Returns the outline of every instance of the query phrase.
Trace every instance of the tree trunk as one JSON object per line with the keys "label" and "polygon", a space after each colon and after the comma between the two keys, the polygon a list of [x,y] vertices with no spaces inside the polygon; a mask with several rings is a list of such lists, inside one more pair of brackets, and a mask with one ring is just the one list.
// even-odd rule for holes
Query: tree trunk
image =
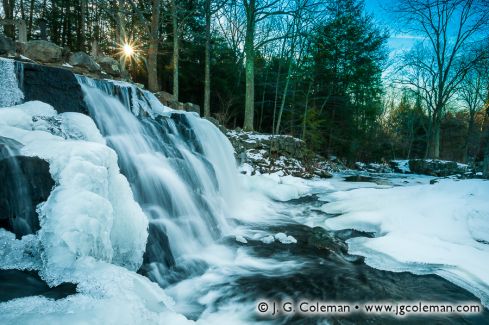
{"label": "tree trunk", "polygon": [[206,32],[205,40],[206,38],[205,45],[205,66],[204,89],[204,116],[209,118],[211,114],[210,111],[210,64],[211,28],[211,0],[205,0],[205,34]]}
{"label": "tree trunk", "polygon": [[306,94],[304,111],[303,118],[303,122],[301,135],[301,139],[305,141],[306,134],[307,116],[308,112],[309,98],[312,87],[313,81],[311,80]]}
{"label": "tree trunk", "polygon": [[278,134],[280,130],[281,121],[283,112],[285,105],[288,90],[292,69],[292,62],[293,64],[292,55],[293,55],[291,52],[291,57],[289,63],[284,89],[278,116],[277,123],[275,131],[275,134]]}
{"label": "tree trunk", "polygon": [[[14,19],[15,0],[2,0],[5,18],[5,19],[9,20]],[[7,24],[9,25],[4,25],[4,32],[6,36],[11,38],[15,41],[15,26],[12,24]]]}
{"label": "tree trunk", "polygon": [[173,66],[173,95],[176,101],[180,100],[179,99],[179,34],[178,17],[178,13],[177,0],[172,0],[172,16],[173,38],[173,56],[172,60]]}
{"label": "tree trunk", "polygon": [[253,131],[254,127],[254,68],[255,52],[254,43],[255,25],[254,0],[252,0],[248,9],[247,16],[247,21],[244,50],[245,52],[245,72],[246,80],[245,103],[245,109],[243,129],[247,131]]}
{"label": "tree trunk", "polygon": [[469,114],[469,120],[467,133],[465,142],[464,147],[464,153],[463,162],[467,164],[469,157],[469,147],[471,143],[475,122],[475,111],[471,110]]}
{"label": "tree trunk", "polygon": [[80,21],[80,30],[78,42],[78,47],[79,45],[80,50],[85,52],[86,48],[85,40],[86,32],[86,26],[87,0],[80,0],[80,16],[81,14]]}
{"label": "tree trunk", "polygon": [[157,58],[158,54],[159,34],[160,3],[160,0],[152,0],[152,9],[150,37],[150,42],[148,50],[148,58],[147,62],[148,76],[148,87],[150,91],[155,92],[159,91],[158,77],[157,72]]}

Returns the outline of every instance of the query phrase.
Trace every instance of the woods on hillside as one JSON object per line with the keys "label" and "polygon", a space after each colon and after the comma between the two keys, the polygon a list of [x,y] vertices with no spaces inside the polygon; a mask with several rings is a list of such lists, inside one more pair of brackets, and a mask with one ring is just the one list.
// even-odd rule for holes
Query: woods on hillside
{"label": "woods on hillside", "polygon": [[[102,53],[120,59],[123,44],[132,44],[136,53],[124,64],[133,80],[155,92],[162,90],[173,94],[176,100],[195,103],[203,107],[203,115],[215,118],[226,127],[280,134],[289,134],[304,140],[310,148],[323,155],[336,155],[351,161],[402,158],[439,158],[474,163],[489,161],[489,133],[488,108],[489,88],[488,37],[489,5],[481,0],[396,0],[384,8],[399,26],[385,26],[366,10],[362,0],[133,0],[2,0],[0,14],[3,22],[22,21],[25,25],[28,40],[41,38],[41,24],[46,23],[48,40],[74,51],[84,51],[95,56]],[[392,50],[388,44],[390,37],[398,34],[415,36],[418,40],[410,49]],[[19,40],[19,29],[7,23],[3,28],[4,35]]]}

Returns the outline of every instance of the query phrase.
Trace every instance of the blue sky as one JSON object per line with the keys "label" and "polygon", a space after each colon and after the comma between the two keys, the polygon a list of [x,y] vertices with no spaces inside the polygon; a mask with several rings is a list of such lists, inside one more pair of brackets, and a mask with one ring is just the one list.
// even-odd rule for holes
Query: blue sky
{"label": "blue sky", "polygon": [[388,41],[388,46],[391,52],[395,52],[405,50],[409,50],[415,43],[421,39],[419,36],[409,34],[399,31],[399,26],[396,25],[395,18],[393,15],[386,10],[386,6],[392,5],[395,0],[388,1],[382,0],[365,0],[365,11],[373,15],[375,19],[379,24],[388,28],[390,32],[390,38]]}

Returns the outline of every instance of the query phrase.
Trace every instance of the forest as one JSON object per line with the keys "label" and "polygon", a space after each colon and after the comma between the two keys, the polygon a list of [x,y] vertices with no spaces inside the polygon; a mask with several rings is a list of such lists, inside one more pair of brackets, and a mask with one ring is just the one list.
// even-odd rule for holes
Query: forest
{"label": "forest", "polygon": [[[228,128],[277,134],[288,134],[304,140],[309,148],[325,156],[337,156],[349,161],[384,161],[392,159],[435,158],[478,164],[489,154],[489,126],[488,115],[489,83],[488,40],[489,4],[481,0],[398,0],[388,4],[379,1],[376,5],[392,24],[379,20],[363,0],[48,0],[2,0],[1,16],[3,22],[18,20],[24,21],[28,40],[46,37],[55,44],[74,51],[83,51],[94,56],[103,53],[122,60],[130,78],[153,92],[162,90],[172,94],[177,101],[194,103],[202,107],[202,115],[215,118]],[[400,49],[389,47],[389,40],[407,34],[415,40],[411,46]],[[4,34],[12,39],[19,38],[13,25],[4,24]],[[134,55],[126,58],[120,50],[126,44],[134,50]]]}

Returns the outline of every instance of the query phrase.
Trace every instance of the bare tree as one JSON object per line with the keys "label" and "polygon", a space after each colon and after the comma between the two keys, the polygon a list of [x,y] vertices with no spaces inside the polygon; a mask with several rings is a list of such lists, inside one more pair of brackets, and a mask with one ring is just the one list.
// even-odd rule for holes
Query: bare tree
{"label": "bare tree", "polygon": [[429,107],[431,114],[431,125],[428,140],[427,157],[439,158],[440,146],[440,126],[442,115],[448,101],[452,98],[460,84],[470,69],[480,58],[476,56],[467,61],[462,59],[464,53],[471,44],[470,43],[486,25],[489,17],[489,12],[482,1],[474,0],[399,0],[395,11],[411,30],[423,36],[426,40],[423,45],[426,54],[421,57],[410,56],[405,67],[420,70],[424,82],[419,83],[419,79],[412,80],[404,78],[403,83],[418,87]]}
{"label": "bare tree", "polygon": [[272,0],[266,0],[262,1],[252,0],[242,0],[246,20],[245,37],[244,43],[245,65],[246,88],[245,95],[245,104],[244,123],[243,128],[246,130],[254,130],[254,100],[255,56],[258,49],[268,43],[288,36],[280,32],[276,33],[270,33],[274,30],[268,28],[260,30],[260,35],[257,35],[257,25],[271,19],[272,17],[290,14],[288,1]]}
{"label": "bare tree", "polygon": [[220,10],[225,4],[227,0],[220,0],[216,1],[210,0],[205,0],[204,6],[205,18],[205,34],[206,32],[205,41],[205,65],[204,88],[204,117],[210,117],[210,81],[211,41],[211,28],[212,16]]}
{"label": "bare tree", "polygon": [[487,91],[487,82],[486,77],[489,72],[489,69],[482,64],[479,64],[467,74],[460,86],[459,93],[460,100],[464,103],[468,111],[468,126],[464,149],[464,162],[467,162],[469,157],[469,148],[474,139],[475,123],[475,118],[478,112],[484,108],[485,100],[485,95]]}

